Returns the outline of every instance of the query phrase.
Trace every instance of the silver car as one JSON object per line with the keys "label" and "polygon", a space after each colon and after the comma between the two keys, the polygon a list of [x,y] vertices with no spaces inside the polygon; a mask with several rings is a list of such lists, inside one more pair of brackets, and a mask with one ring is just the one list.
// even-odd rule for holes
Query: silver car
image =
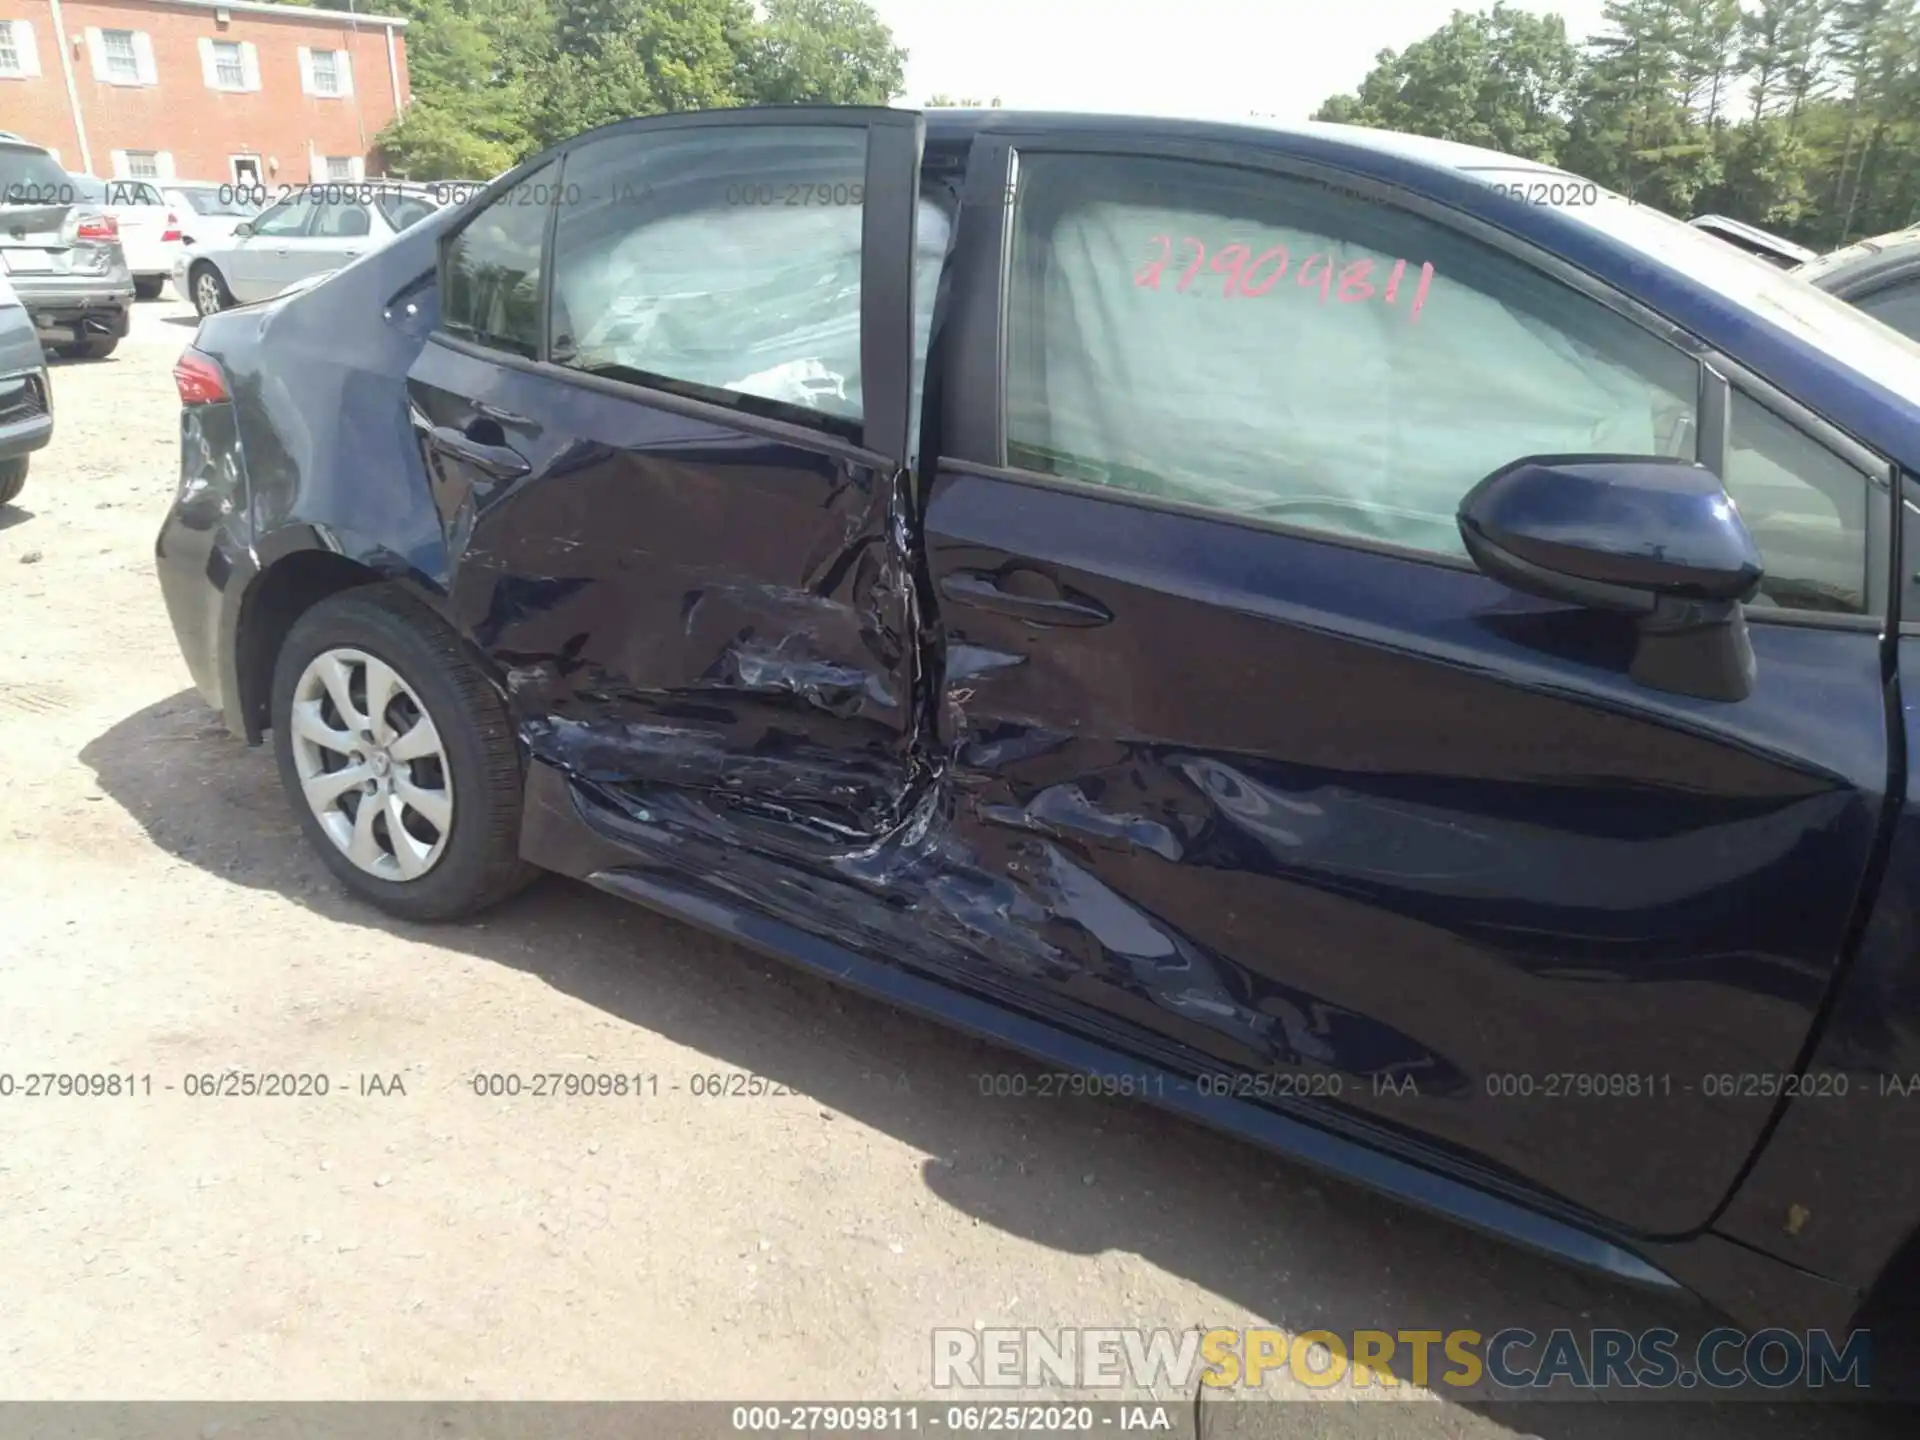
{"label": "silver car", "polygon": [[27,475],[29,453],[45,446],[51,438],[53,423],[47,369],[34,322],[14,292],[6,275],[0,275],[0,505],[7,505],[19,495]]}
{"label": "silver car", "polygon": [[314,185],[302,188],[235,227],[229,239],[204,241],[185,248],[172,273],[176,287],[203,317],[234,305],[272,298],[296,282],[336,270],[433,213],[440,205],[432,187],[383,181]]}

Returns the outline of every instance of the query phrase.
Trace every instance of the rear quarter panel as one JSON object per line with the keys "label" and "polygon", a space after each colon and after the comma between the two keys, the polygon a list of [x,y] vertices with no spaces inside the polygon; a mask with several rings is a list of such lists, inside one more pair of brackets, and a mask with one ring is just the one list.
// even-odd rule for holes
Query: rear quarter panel
{"label": "rear quarter panel", "polygon": [[435,236],[424,227],[342,269],[321,285],[277,304],[227,311],[204,320],[196,343],[220,360],[234,394],[250,483],[252,523],[263,569],[282,550],[320,544],[434,596],[444,595],[448,565],[445,536],[408,417],[405,376],[437,314],[431,279]]}

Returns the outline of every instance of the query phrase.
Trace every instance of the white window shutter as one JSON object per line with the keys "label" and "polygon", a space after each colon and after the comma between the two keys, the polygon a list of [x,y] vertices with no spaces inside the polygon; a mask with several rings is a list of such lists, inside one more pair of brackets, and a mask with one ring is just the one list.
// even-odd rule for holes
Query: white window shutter
{"label": "white window shutter", "polygon": [[41,74],[33,28],[29,22],[21,20],[11,21],[11,34],[20,69],[19,75],[30,78]]}
{"label": "white window shutter", "polygon": [[241,57],[245,86],[248,91],[260,91],[261,85],[257,48],[252,42],[241,42]]}
{"label": "white window shutter", "polygon": [[105,82],[108,78],[108,69],[106,61],[102,31],[97,27],[86,27],[85,34],[93,76],[98,81]]}
{"label": "white window shutter", "polygon": [[351,53],[345,50],[337,50],[335,53],[338,94],[343,97],[351,97],[354,93]]}
{"label": "white window shutter", "polygon": [[365,178],[365,166],[364,157],[355,156],[351,159],[350,166],[351,179],[355,182],[362,182]]}
{"label": "white window shutter", "polygon": [[133,33],[133,41],[138,79],[142,85],[157,85],[157,71],[150,33],[138,31]]}
{"label": "white window shutter", "polygon": [[126,176],[129,172],[127,153],[124,149],[115,149],[110,152],[111,168],[111,175],[117,178]]}
{"label": "white window shutter", "polygon": [[302,94],[314,95],[314,86],[312,52],[311,47],[301,46],[296,49],[301,82]]}
{"label": "white window shutter", "polygon": [[205,88],[218,89],[217,63],[215,56],[213,39],[206,37],[199,37],[197,43]]}
{"label": "white window shutter", "polygon": [[176,176],[173,156],[171,152],[162,150],[156,153],[156,167],[159,178],[163,181],[173,180]]}

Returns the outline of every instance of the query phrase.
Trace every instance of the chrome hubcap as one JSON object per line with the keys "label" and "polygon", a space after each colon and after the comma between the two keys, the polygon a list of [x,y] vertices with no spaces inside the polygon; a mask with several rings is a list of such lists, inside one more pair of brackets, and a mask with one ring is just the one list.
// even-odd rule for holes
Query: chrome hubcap
{"label": "chrome hubcap", "polygon": [[203,314],[215,313],[219,307],[219,295],[217,283],[212,275],[203,272],[197,283],[197,291],[199,299],[199,308]]}
{"label": "chrome hubcap", "polygon": [[408,683],[388,663],[364,651],[343,647],[322,652],[307,665],[295,687],[290,724],[293,759],[307,804],[335,846],[363,871],[388,881],[415,880],[440,860],[454,819],[450,766],[434,721]]}

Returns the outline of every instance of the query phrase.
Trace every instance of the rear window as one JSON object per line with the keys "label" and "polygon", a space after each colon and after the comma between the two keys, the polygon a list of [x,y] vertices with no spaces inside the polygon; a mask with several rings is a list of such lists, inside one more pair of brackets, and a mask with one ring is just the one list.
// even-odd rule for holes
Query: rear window
{"label": "rear window", "polygon": [[17,204],[72,204],[76,198],[76,183],[45,151],[27,147],[0,146],[0,203]]}

